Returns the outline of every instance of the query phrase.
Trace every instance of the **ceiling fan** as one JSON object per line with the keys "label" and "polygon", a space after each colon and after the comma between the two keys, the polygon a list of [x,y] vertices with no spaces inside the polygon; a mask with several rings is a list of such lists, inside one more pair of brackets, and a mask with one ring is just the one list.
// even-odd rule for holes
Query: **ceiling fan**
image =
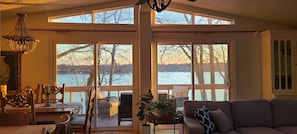
{"label": "ceiling fan", "polygon": [[[171,0],[138,0],[136,4],[137,5],[145,4],[147,1],[147,3],[151,9],[156,10],[154,11],[160,12],[166,9],[169,5],[171,2]],[[187,0],[193,2],[197,0]]]}

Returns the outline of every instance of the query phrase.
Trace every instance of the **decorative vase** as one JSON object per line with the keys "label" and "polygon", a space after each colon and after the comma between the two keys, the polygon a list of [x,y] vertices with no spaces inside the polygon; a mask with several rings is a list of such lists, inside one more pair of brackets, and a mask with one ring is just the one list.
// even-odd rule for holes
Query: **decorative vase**
{"label": "decorative vase", "polygon": [[50,106],[50,93],[45,93],[45,98],[46,96],[45,102],[45,106]]}
{"label": "decorative vase", "polygon": [[151,132],[151,128],[149,124],[143,124],[141,130],[142,133],[140,134],[150,134]]}
{"label": "decorative vase", "polygon": [[0,56],[0,85],[7,85],[8,83],[10,73],[9,66],[5,61],[4,58],[5,60],[5,56]]}

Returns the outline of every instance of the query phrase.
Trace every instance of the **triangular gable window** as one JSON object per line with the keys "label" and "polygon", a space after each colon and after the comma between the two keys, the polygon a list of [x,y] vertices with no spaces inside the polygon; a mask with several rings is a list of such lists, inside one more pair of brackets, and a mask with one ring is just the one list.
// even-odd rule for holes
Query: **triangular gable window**
{"label": "triangular gable window", "polygon": [[126,8],[113,10],[105,11],[104,12],[100,11],[94,12],[95,17],[94,18],[94,23],[99,24],[134,24],[134,8],[130,7],[131,8]]}
{"label": "triangular gable window", "polygon": [[[104,11],[91,11],[93,12],[89,14],[71,15],[63,15],[63,17],[60,16],[56,17],[49,17],[49,22],[60,23],[84,23],[103,24],[134,24],[134,8],[132,7],[128,7],[130,8],[125,8],[112,10]],[[93,17],[94,19],[94,20],[92,19]]]}
{"label": "triangular gable window", "polygon": [[156,12],[156,17],[155,24],[192,24],[192,16],[193,15],[180,12],[178,12],[166,10],[161,12]]}
{"label": "triangular gable window", "polygon": [[159,12],[155,12],[155,24],[169,24],[188,25],[230,25],[234,24],[234,20],[222,17],[218,17],[214,16],[201,14],[195,13],[186,13],[174,11],[167,10],[165,11]]}
{"label": "triangular gable window", "polygon": [[229,25],[234,24],[234,20],[221,17],[211,16],[210,15],[196,14],[195,17],[195,25]]}
{"label": "triangular gable window", "polygon": [[60,17],[49,17],[49,22],[60,23],[92,23],[92,14],[82,14],[78,15],[73,15],[65,17],[66,16]]}

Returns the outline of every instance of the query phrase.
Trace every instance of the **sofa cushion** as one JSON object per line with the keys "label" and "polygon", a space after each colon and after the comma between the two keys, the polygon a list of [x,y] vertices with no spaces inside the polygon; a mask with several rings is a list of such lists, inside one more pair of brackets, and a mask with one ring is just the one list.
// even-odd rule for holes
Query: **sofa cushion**
{"label": "sofa cushion", "polygon": [[275,99],[271,100],[272,115],[273,121],[273,125],[274,127],[289,126],[297,126],[297,101],[295,100],[286,100],[278,99]]}
{"label": "sofa cushion", "polygon": [[203,106],[204,107],[198,108],[197,109],[194,113],[194,115],[197,120],[204,128],[205,134],[211,134],[214,130],[215,127],[213,122],[210,119],[207,107]]}
{"label": "sofa cushion", "polygon": [[296,134],[297,130],[297,126],[283,126],[285,127],[281,127],[275,128],[278,130],[286,134]]}
{"label": "sofa cushion", "polygon": [[229,131],[233,130],[233,126],[231,122],[225,114],[221,109],[218,109],[214,111],[209,111],[209,115],[211,120],[215,125],[215,129],[216,131],[225,133]]}
{"label": "sofa cushion", "polygon": [[258,99],[260,100],[246,100],[230,101],[232,114],[233,123],[233,127],[235,128],[244,127],[272,127],[272,117],[270,107],[270,102],[266,100],[262,99]]}
{"label": "sofa cushion", "polygon": [[279,131],[276,129],[275,129],[268,127],[241,127],[243,128],[239,128],[234,131],[236,131],[241,134],[284,134],[283,132]]}
{"label": "sofa cushion", "polygon": [[201,107],[205,106],[207,107],[209,111],[213,111],[218,109],[218,108],[222,110],[226,115],[231,122],[232,124],[232,119],[230,105],[228,101],[222,101],[218,102],[212,101],[185,101],[184,104],[184,116],[192,118],[194,118],[193,112],[198,108],[196,107]]}

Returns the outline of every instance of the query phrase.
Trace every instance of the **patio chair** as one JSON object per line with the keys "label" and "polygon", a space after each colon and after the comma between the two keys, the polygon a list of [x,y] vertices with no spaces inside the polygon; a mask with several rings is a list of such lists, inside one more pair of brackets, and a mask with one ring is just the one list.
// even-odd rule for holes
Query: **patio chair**
{"label": "patio chair", "polygon": [[97,95],[97,105],[98,103],[97,108],[98,115],[101,117],[104,116],[112,117],[114,115],[118,114],[118,107],[119,103],[117,98],[115,97],[109,96],[111,97],[105,97],[103,93],[99,91]]}
{"label": "patio chair", "polygon": [[120,126],[121,121],[132,121],[132,93],[121,93],[120,98],[120,103],[118,107],[118,125]]}
{"label": "patio chair", "polygon": [[171,101],[173,102],[174,108],[175,106],[177,110],[181,110],[183,109],[183,105],[184,101],[189,99],[188,94],[189,87],[187,86],[173,86],[172,91]]}

